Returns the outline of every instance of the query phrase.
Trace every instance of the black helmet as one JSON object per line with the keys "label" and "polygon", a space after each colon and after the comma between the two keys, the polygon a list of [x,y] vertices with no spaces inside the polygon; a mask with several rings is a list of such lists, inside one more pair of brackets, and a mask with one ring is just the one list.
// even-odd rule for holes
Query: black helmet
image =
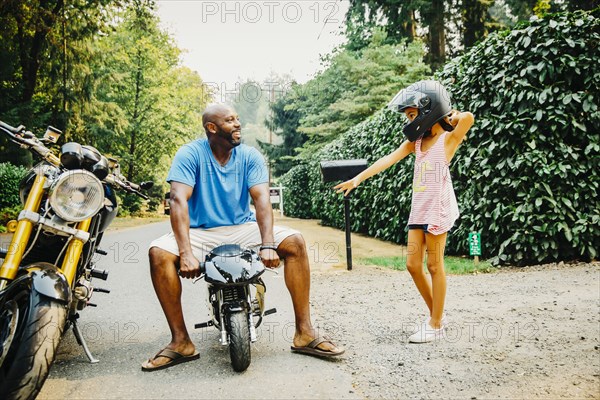
{"label": "black helmet", "polygon": [[[403,131],[409,141],[413,142],[423,136],[437,122],[441,120],[452,110],[450,97],[447,91],[439,82],[431,80],[426,80],[417,82],[402,90],[398,93],[388,105],[388,108],[396,112],[401,112],[408,108],[418,108],[419,114],[415,119],[404,126]],[[452,126],[441,121],[445,130],[452,130]]]}

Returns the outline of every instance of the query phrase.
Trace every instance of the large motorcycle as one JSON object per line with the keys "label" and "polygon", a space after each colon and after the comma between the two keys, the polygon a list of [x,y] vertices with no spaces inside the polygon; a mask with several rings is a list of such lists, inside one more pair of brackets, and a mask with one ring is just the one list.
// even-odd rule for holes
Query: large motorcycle
{"label": "large motorcycle", "polygon": [[152,182],[137,184],[127,181],[121,174],[117,160],[106,157],[93,147],[71,142],[63,145],[58,156],[49,147],[56,144],[61,134],[59,130],[49,127],[43,138],[38,138],[22,126],[13,127],[0,121],[0,133],[7,135],[10,141],[28,150],[41,160],[23,179],[20,186],[20,197],[24,206],[16,222],[9,224],[14,232],[8,249],[0,249],[0,258],[4,258],[0,270],[0,399],[32,399],[36,397],[46,379],[62,335],[71,326],[77,340],[92,363],[98,362],[91,353],[77,324],[79,312],[88,306],[95,306],[90,300],[94,292],[110,292],[92,284],[93,278],[107,280],[108,272],[95,268],[95,254],[107,255],[99,247],[103,234],[116,215],[118,207],[114,188],[147,198],[140,190],[150,189]]}
{"label": "large motorcycle", "polygon": [[256,329],[262,323],[262,317],[276,312],[275,308],[265,310],[265,297],[266,287],[261,276],[266,269],[257,253],[251,249],[246,249],[234,244],[227,244],[214,248],[206,257],[205,261],[200,264],[201,271],[207,284],[208,292],[208,302],[211,313],[211,320],[207,322],[196,324],[195,328],[205,328],[209,326],[215,326],[220,332],[219,343],[229,347],[232,368],[239,373],[248,368],[251,362],[251,342],[257,341],[257,333]]}

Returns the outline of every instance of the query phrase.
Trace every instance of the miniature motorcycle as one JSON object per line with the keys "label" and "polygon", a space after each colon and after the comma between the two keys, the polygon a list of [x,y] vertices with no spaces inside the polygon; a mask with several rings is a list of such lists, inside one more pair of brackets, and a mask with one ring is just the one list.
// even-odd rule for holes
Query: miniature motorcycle
{"label": "miniature motorcycle", "polygon": [[208,301],[211,314],[211,321],[194,325],[196,329],[214,326],[220,331],[219,344],[229,347],[232,368],[239,373],[248,368],[251,362],[251,351],[250,344],[257,340],[256,328],[261,324],[263,316],[275,313],[276,308],[265,310],[265,296],[266,288],[261,276],[266,269],[257,253],[250,249],[245,249],[235,244],[227,244],[215,248],[207,255],[205,261],[200,264],[201,271],[208,287]]}
{"label": "miniature motorcycle", "polygon": [[94,254],[108,254],[98,247],[107,228],[117,214],[118,206],[114,189],[121,189],[148,199],[139,191],[151,188],[152,181],[138,185],[127,181],[121,174],[117,160],[105,157],[93,147],[71,142],[63,145],[59,157],[47,146],[56,144],[62,132],[50,126],[43,138],[38,138],[22,126],[15,128],[0,121],[0,132],[8,137],[10,141],[30,151],[42,160],[23,179],[20,186],[20,197],[24,206],[16,221],[10,221],[9,226],[14,231],[9,249],[0,249],[0,257],[3,261],[0,270],[0,399],[32,399],[36,397],[47,377],[62,335],[71,326],[77,340],[92,363],[98,362],[91,353],[77,324],[78,312],[89,306],[95,306],[90,300],[93,293],[110,291],[92,285],[92,278],[107,280],[108,272],[95,269]]}

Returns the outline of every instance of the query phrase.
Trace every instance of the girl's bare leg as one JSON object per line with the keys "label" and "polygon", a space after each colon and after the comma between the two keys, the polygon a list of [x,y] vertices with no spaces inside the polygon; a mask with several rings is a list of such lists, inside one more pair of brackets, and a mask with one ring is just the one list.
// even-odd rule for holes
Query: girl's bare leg
{"label": "girl's bare leg", "polygon": [[430,326],[436,329],[440,328],[442,319],[445,301],[447,284],[446,283],[446,276],[444,268],[444,256],[447,233],[438,235],[428,234],[425,237],[427,253],[427,267],[432,279],[432,307],[430,307],[431,315]]}
{"label": "girl's bare leg", "polygon": [[431,285],[424,272],[423,263],[426,246],[426,236],[432,236],[430,235],[425,235],[424,231],[420,229],[411,229],[408,233],[408,241],[407,245],[408,249],[407,260],[407,268],[419,292],[423,298],[431,314],[433,306],[433,294]]}

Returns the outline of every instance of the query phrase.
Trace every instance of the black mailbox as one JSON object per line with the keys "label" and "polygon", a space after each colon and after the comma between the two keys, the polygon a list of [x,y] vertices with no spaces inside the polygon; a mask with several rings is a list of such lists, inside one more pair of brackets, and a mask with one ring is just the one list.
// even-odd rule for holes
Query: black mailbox
{"label": "black mailbox", "polygon": [[[354,177],[366,169],[368,165],[366,159],[356,159],[352,160],[343,160],[321,161],[320,164],[323,182],[346,181]],[[346,245],[347,267],[348,271],[352,269],[351,235],[350,227],[350,194],[344,197],[344,211],[345,223]]]}
{"label": "black mailbox", "polygon": [[323,182],[344,181],[348,180],[354,177],[358,174],[366,169],[368,165],[366,159],[356,159],[352,160],[343,160],[321,161],[320,164]]}

